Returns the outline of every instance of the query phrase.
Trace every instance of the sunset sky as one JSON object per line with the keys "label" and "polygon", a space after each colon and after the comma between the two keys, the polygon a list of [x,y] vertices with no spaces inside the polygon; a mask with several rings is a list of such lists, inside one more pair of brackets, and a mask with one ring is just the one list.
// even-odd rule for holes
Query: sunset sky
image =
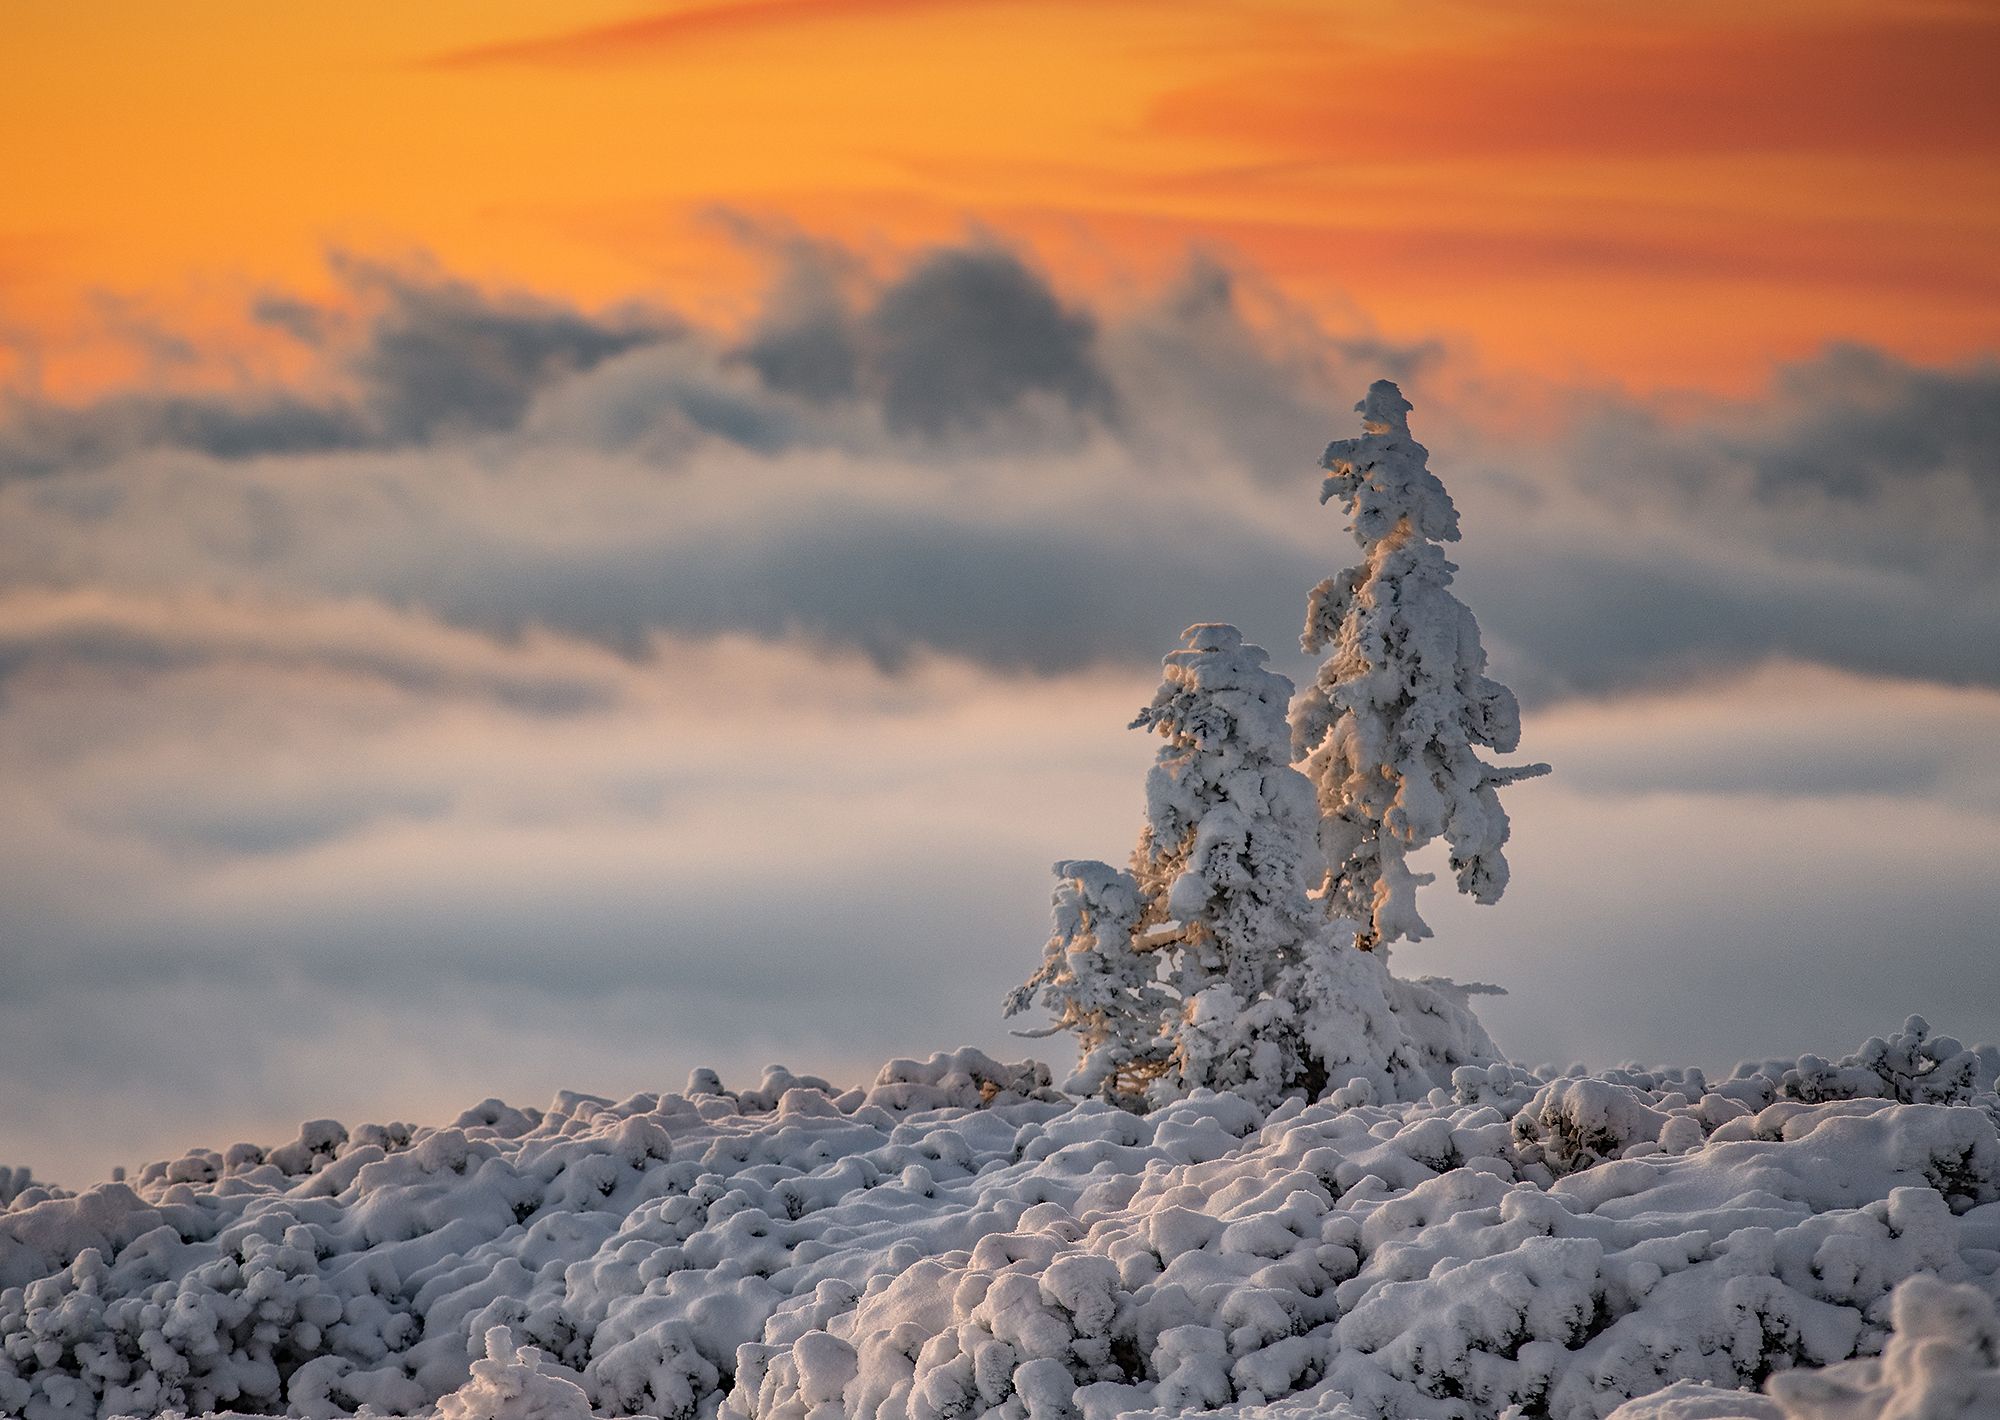
{"label": "sunset sky", "polygon": [[1965,1038],[2000,1039],[2000,769],[2000,7],[1985,3],[1046,3],[1018,0],[293,4],[87,0],[0,6],[0,773],[0,1160],[70,1183],[195,1144],[282,1140],[300,1117],[442,1119],[482,1097],[670,1087],[705,1063],[736,1079],[770,1059],[840,1077],[964,1042],[1017,1055],[996,1003],[1040,958],[1051,860],[1128,852],[1151,746],[1124,727],[1185,623],[1236,620],[1292,676],[1306,590],[1354,557],[1314,466],[1370,379],[1398,378],[1465,524],[1460,589],[1527,712],[1524,752],[1557,772],[1514,791],[1516,884],[1494,909],[1432,903],[1437,942],[1398,949],[1398,967],[1506,985],[1482,1014],[1523,1060],[1648,1058],[1721,1067],[1756,1051],[1838,1053],[1918,1010]]}
{"label": "sunset sky", "polygon": [[596,305],[642,294],[722,318],[741,317],[761,273],[741,229],[833,236],[878,257],[981,227],[1027,245],[1066,286],[1111,297],[1198,246],[1246,259],[1313,310],[1344,319],[1359,299],[1386,331],[1459,338],[1507,368],[1633,386],[1755,387],[1775,357],[1803,357],[1829,338],[1862,338],[1905,356],[1948,360],[1986,347],[1998,313],[2000,9],[1975,1],[1625,4],[1038,3],[1034,0],[753,0],[673,6],[480,0],[318,6],[199,2],[7,6],[0,118],[10,136],[0,266],[17,374],[63,392],[136,374],[131,324],[157,321],[194,334],[208,375],[242,352],[241,297],[271,287],[328,295],[328,250],[435,259],[452,272]]}

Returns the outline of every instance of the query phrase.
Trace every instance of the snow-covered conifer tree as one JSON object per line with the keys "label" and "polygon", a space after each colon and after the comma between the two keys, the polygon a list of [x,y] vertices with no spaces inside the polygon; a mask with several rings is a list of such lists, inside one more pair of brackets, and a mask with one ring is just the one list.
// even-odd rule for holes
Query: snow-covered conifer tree
{"label": "snow-covered conifer tree", "polygon": [[1052,898],[1053,929],[1040,970],[1008,996],[1005,1014],[1016,1015],[1038,1000],[1056,1017],[1049,1032],[1065,1028],[1077,1035],[1081,1059],[1065,1088],[1079,1094],[1102,1094],[1115,1099],[1136,1099],[1165,1068],[1174,1043],[1164,1032],[1178,1005],[1157,980],[1159,959],[1134,951],[1133,934],[1142,911],[1140,888],[1131,874],[1095,860],[1071,860],[1053,865],[1059,881]]}
{"label": "snow-covered conifer tree", "polygon": [[1292,715],[1293,751],[1318,792],[1324,875],[1319,892],[1329,915],[1359,923],[1357,943],[1364,947],[1431,935],[1415,906],[1416,889],[1431,878],[1408,868],[1407,856],[1441,836],[1447,842],[1458,888],[1483,904],[1497,900],[1506,886],[1508,819],[1495,791],[1503,785],[1547,772],[1547,765],[1499,768],[1478,757],[1475,745],[1511,753],[1520,740],[1519,706],[1509,689],[1484,675],[1486,660],[1473,614],[1448,590],[1456,569],[1437,544],[1460,538],[1456,509],[1408,427],[1409,405],[1393,382],[1375,382],[1360,405],[1364,434],[1329,445],[1321,501],[1341,500],[1364,560],[1313,589],[1301,644],[1309,652],[1332,650]]}
{"label": "snow-covered conifer tree", "polygon": [[1165,657],[1162,686],[1132,723],[1165,738],[1147,782],[1147,814],[1129,874],[1097,862],[1059,862],[1054,929],[1041,969],[1007,1000],[1010,1015],[1038,1000],[1079,1037],[1082,1060],[1068,1088],[1138,1103],[1175,1097],[1196,1086],[1237,1089],[1268,1101],[1300,1085],[1316,1092],[1325,1076],[1306,1046],[1298,1005],[1307,942],[1325,930],[1306,892],[1316,862],[1313,787],[1288,764],[1290,680],[1266,668],[1267,653],[1231,626],[1205,623],[1183,632],[1183,646]]}
{"label": "snow-covered conifer tree", "polygon": [[1186,630],[1183,647],[1166,656],[1163,684],[1134,722],[1165,737],[1147,781],[1147,818],[1132,865],[1142,900],[1138,946],[1171,952],[1165,972],[1183,1007],[1168,1029],[1175,1042],[1169,1085],[1237,1088],[1271,1097],[1299,1083],[1317,1084],[1315,1065],[1304,1057],[1295,1007],[1284,986],[1319,924],[1308,897],[1316,820],[1312,787],[1290,764],[1286,716],[1293,684],[1266,666],[1267,654],[1232,626],[1206,623]]}

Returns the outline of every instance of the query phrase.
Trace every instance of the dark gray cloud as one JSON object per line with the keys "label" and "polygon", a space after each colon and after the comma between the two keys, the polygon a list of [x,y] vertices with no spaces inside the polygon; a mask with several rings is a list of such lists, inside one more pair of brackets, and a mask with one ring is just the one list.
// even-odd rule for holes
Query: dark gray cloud
{"label": "dark gray cloud", "polygon": [[1122,432],[1141,457],[1242,472],[1275,492],[1316,494],[1321,475],[1316,459],[1330,437],[1350,427],[1356,391],[1385,376],[1416,388],[1445,364],[1445,349],[1433,339],[1399,343],[1367,330],[1342,334],[1325,329],[1247,273],[1199,255],[1159,300],[1108,330],[1109,358],[1124,407],[1133,412]]}
{"label": "dark gray cloud", "polygon": [[540,624],[642,657],[656,632],[796,637],[826,649],[859,648],[882,666],[895,666],[924,651],[960,656],[1013,671],[1053,675],[1093,665],[1151,666],[1174,645],[1182,628],[1222,607],[1284,654],[1296,639],[1303,603],[1298,591],[1324,573],[1314,557],[1273,543],[1266,531],[1212,507],[1193,534],[1162,519],[1134,517],[1110,539],[1085,505],[1044,523],[989,524],[953,516],[941,508],[857,507],[814,499],[776,519],[720,529],[686,541],[667,539],[594,560],[537,558],[525,550],[503,575],[483,562],[451,570],[419,569],[422,597],[452,621],[507,636]]}
{"label": "dark gray cloud", "polygon": [[1043,280],[1006,251],[976,249],[935,251],[882,293],[867,321],[874,378],[879,381],[883,415],[890,429],[939,436],[955,428],[976,427],[1036,392],[1057,396],[1074,411],[1110,415],[1114,405],[1111,384],[1094,359],[1095,323],[1087,314],[1063,307]]}
{"label": "dark gray cloud", "polygon": [[1745,439],[1730,450],[1755,468],[1760,490],[1775,498],[1800,487],[1854,500],[1888,500],[1930,475],[1964,478],[2000,516],[2000,362],[1984,361],[1949,370],[1920,367],[1865,346],[1843,344],[1817,360],[1785,370],[1778,394],[1793,415],[1774,436]]}
{"label": "dark gray cloud", "polygon": [[393,618],[373,614],[342,624],[339,618],[301,617],[283,607],[196,600],[156,605],[130,598],[57,597],[0,603],[0,697],[17,690],[16,682],[38,676],[55,680],[77,674],[131,681],[220,667],[247,667],[269,673],[326,674],[369,682],[435,700],[474,698],[531,717],[559,719],[607,709],[616,698],[617,688],[599,668],[568,665],[543,666],[461,634],[426,627],[413,635]]}
{"label": "dark gray cloud", "polygon": [[844,253],[795,242],[783,251],[784,269],[764,314],[737,356],[757,372],[768,389],[819,403],[865,398],[875,405],[889,432],[935,440],[977,433],[1035,396],[1046,396],[1073,414],[1107,421],[1116,414],[1116,393],[1100,358],[1098,322],[1085,310],[1066,306],[1044,278],[1014,253],[996,246],[937,249],[885,285],[861,291]]}
{"label": "dark gray cloud", "polygon": [[186,449],[223,460],[365,448],[374,443],[375,433],[362,408],[343,402],[321,402],[281,392],[264,391],[240,395],[187,396],[120,394],[77,407],[22,400],[0,405],[0,477],[42,476],[98,465],[134,450],[153,448]]}
{"label": "dark gray cloud", "polygon": [[1954,684],[2000,685],[2000,407],[2000,370],[1990,360],[1927,368],[1855,346],[1780,370],[1771,397],[1673,413],[1622,399],[1573,400],[1541,443],[1451,435],[1434,461],[1464,512],[1463,594],[1506,655],[1524,698],[1535,701],[1725,674],[1772,659],[1804,660],[1870,674]]}
{"label": "dark gray cloud", "polygon": [[517,427],[535,393],[626,351],[670,338],[681,330],[678,321],[640,310],[596,318],[552,303],[515,296],[496,298],[460,281],[417,281],[389,268],[359,266],[354,284],[365,292],[381,292],[385,312],[371,324],[366,342],[350,359],[349,368],[362,387],[365,407],[386,446],[424,445],[450,435],[504,431]]}
{"label": "dark gray cloud", "polygon": [[536,393],[628,350],[674,338],[682,326],[660,313],[635,309],[595,317],[559,304],[519,295],[495,295],[456,279],[412,275],[390,267],[343,258],[333,264],[336,276],[365,313],[357,337],[340,313],[287,296],[269,295],[253,304],[253,318],[321,351],[334,391],[317,395],[267,388],[217,394],[120,393],[79,407],[17,397],[0,407],[0,475],[47,475],[146,448],[181,449],[224,460],[426,445],[446,437],[506,431],[516,427]]}
{"label": "dark gray cloud", "polygon": [[766,388],[816,402],[850,399],[859,393],[863,355],[860,331],[847,288],[855,278],[840,252],[814,243],[792,240],[780,250],[781,273],[750,336],[737,354],[756,371]]}
{"label": "dark gray cloud", "polygon": [[[332,268],[358,316],[283,294],[265,295],[250,310],[255,320],[319,351],[330,389],[318,394],[263,387],[220,393],[123,392],[76,407],[16,395],[0,406],[0,475],[45,475],[103,463],[139,449],[180,449],[224,460],[346,451],[417,448],[518,430],[537,398],[632,352],[687,347],[624,380],[625,400],[595,403],[596,426],[569,431],[600,447],[685,452],[673,429],[766,453],[827,436],[809,418],[812,406],[861,400],[889,434],[933,441],[974,434],[1040,395],[1077,417],[1109,418],[1117,401],[1098,359],[1096,322],[1087,312],[1064,305],[1043,277],[1010,251],[988,246],[934,250],[890,282],[868,286],[843,271],[843,254],[801,244],[789,253],[782,279],[734,360],[756,375],[749,387],[729,380],[724,346],[666,313],[637,307],[597,315],[520,293],[494,293],[453,278],[341,257]],[[167,338],[148,325],[142,333],[149,351]]]}
{"label": "dark gray cloud", "polygon": [[1732,549],[1734,556],[1682,556],[1545,542],[1531,530],[1516,543],[1484,547],[1462,579],[1461,594],[1475,609],[1490,638],[1505,647],[1516,690],[1530,703],[1694,680],[1779,659],[1805,660],[1863,673],[1957,684],[2000,685],[2000,582],[1992,577],[1877,571],[1819,559],[1784,561],[1758,549]]}

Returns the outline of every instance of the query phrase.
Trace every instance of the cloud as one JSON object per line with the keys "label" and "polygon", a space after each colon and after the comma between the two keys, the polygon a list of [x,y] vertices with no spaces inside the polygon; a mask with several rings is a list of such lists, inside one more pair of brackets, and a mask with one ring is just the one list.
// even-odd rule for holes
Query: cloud
{"label": "cloud", "polygon": [[1619,549],[1616,525],[1606,520],[1574,539],[1531,529],[1511,546],[1484,548],[1460,592],[1507,648],[1520,691],[1536,702],[1698,679],[1776,659],[1800,659],[1863,673],[1911,677],[1946,684],[2000,685],[2000,582],[1982,568],[1951,575],[1875,567],[1816,554],[1787,559],[1754,542],[1732,546],[1697,545],[1692,538]]}
{"label": "cloud", "polygon": [[1739,448],[1755,470],[1759,491],[1774,501],[1800,489],[1851,499],[1891,516],[1921,512],[1901,506],[1910,489],[1933,479],[1970,488],[1995,518],[2000,518],[2000,363],[1988,358],[1952,371],[1921,367],[1864,346],[1842,344],[1818,360],[1786,370],[1778,395],[1792,414],[1781,437],[1747,438]]}
{"label": "cloud", "polygon": [[444,437],[506,431],[516,427],[535,394],[627,350],[668,340],[681,328],[655,311],[630,310],[594,317],[555,303],[516,294],[492,295],[453,277],[415,274],[372,262],[337,256],[332,268],[347,300],[361,311],[358,334],[346,314],[280,294],[260,298],[251,309],[255,320],[312,347],[321,355],[332,390],[324,393],[257,387],[219,393],[124,392],[78,407],[18,397],[0,408],[0,477],[54,474],[148,448],[180,449],[224,460],[426,445]]}
{"label": "cloud", "polygon": [[426,63],[444,69],[471,70],[497,65],[590,66],[678,54],[688,46],[715,37],[818,22],[897,17],[912,12],[943,9],[985,0],[737,0],[733,3],[699,4],[637,19],[530,38],[459,49],[434,56]]}
{"label": "cloud", "polygon": [[[695,1063],[723,1064],[736,1079],[773,1057],[853,1076],[892,1053],[1007,1041],[992,1004],[1017,973],[1014,946],[1038,940],[1048,891],[1040,800],[1077,794],[1062,832],[1111,842],[1130,837],[1147,743],[1121,728],[1147,687],[1100,676],[1020,685],[964,665],[913,662],[888,676],[860,659],[732,640],[661,643],[643,665],[545,641],[488,646],[422,621],[376,628],[380,638],[476,664],[483,680],[567,679],[583,664],[611,691],[596,707],[554,721],[510,702],[286,649],[312,632],[271,617],[262,643],[194,662],[139,658],[27,675],[1,705],[0,770],[11,790],[1,837],[0,1125],[14,1160],[75,1179],[75,1160],[191,1143],[226,1115],[231,1131],[332,1110],[432,1117],[493,1092],[547,1094],[552,1077],[593,1089],[644,1071],[628,1088],[676,1085]],[[151,1118],[91,1138],[78,1118],[115,1117],[136,1096]],[[421,1062],[449,1040],[454,1062],[429,1084]],[[227,1068],[190,1044],[229,1042]],[[331,1087],[313,1075],[358,1052]],[[584,1059],[575,1042],[618,1039]],[[36,1022],[67,1021],[62,1041]]]}
{"label": "cloud", "polygon": [[[691,432],[766,453],[814,436],[812,406],[863,397],[886,432],[932,440],[977,432],[1040,396],[1079,416],[1110,417],[1115,397],[1095,353],[1096,324],[1088,313],[1063,305],[1044,278],[1008,250],[982,245],[935,250],[872,290],[859,310],[835,290],[826,269],[839,255],[799,248],[750,339],[739,347],[657,311],[635,307],[596,315],[521,293],[490,293],[452,277],[339,256],[332,264],[346,307],[332,308],[271,294],[252,304],[253,319],[318,353],[329,393],[257,386],[222,392],[123,392],[77,407],[17,395],[0,410],[0,476],[46,475],[104,463],[141,449],[176,449],[223,459],[425,447],[518,430],[539,398],[568,388],[594,421],[570,419],[565,431],[601,446],[642,445],[659,453],[662,423],[678,418]],[[579,378],[609,364],[622,367],[596,391],[574,394]]]}
{"label": "cloud", "polygon": [[1274,648],[1288,673],[1302,590],[1352,557],[1335,511],[1315,508],[1313,452],[1350,424],[1354,392],[1385,371],[1406,381],[1437,467],[1465,511],[1462,586],[1505,676],[1534,703],[1704,676],[1778,657],[1957,684],[2000,680],[2000,444],[1992,363],[1927,368],[1853,346],[1783,369],[1770,399],[1690,406],[1486,383],[1464,357],[1428,341],[1390,342],[1365,324],[1330,331],[1245,273],[1201,260],[1171,289],[1118,308],[1080,308],[1017,257],[984,244],[928,253],[882,278],[842,252],[793,243],[764,310],[735,335],[697,329],[663,313],[591,317],[529,298],[350,265],[350,280],[376,294],[365,318],[266,301],[264,318],[297,330],[366,393],[340,416],[279,389],[200,399],[126,394],[60,417],[102,447],[80,451],[44,437],[49,410],[30,410],[0,438],[54,460],[48,477],[0,490],[0,539],[13,585],[385,602],[491,637],[545,628],[643,658],[654,636],[745,633],[865,652],[884,665],[935,652],[1044,676],[1100,664],[1146,670],[1189,621],[1228,616]]}
{"label": "cloud", "polygon": [[251,666],[288,674],[324,674],[379,682],[401,691],[434,697],[482,697],[524,714],[555,718],[605,708],[614,693],[609,658],[575,646],[554,646],[545,636],[531,643],[532,653],[504,652],[483,638],[420,618],[394,614],[376,603],[275,602],[192,594],[156,599],[99,590],[47,591],[0,591],[0,693],[22,693],[18,682],[32,678],[158,676],[222,665]]}
{"label": "cloud", "polygon": [[[1987,751],[2000,727],[2000,543],[1991,362],[1927,367],[1853,347],[1785,368],[1767,399],[1670,403],[1498,381],[1451,347],[1311,320],[1249,272],[1204,260],[1167,291],[1086,305],[1007,252],[974,242],[878,275],[843,252],[795,250],[762,310],[726,333],[659,312],[593,314],[449,279],[348,268],[352,303],[263,302],[258,317],[323,362],[318,378],[215,395],[135,388],[78,412],[17,405],[0,440],[44,459],[41,476],[0,482],[0,981],[0,1102],[0,1125],[38,1167],[227,1134],[280,1131],[291,1114],[445,1115],[485,1093],[671,1085],[696,1062],[747,1070],[768,1050],[800,1068],[858,1075],[872,1058],[967,1043],[1016,1052],[991,1003],[1033,964],[1055,857],[1120,857],[1135,835],[1148,742],[1123,730],[1184,624],[1233,619],[1291,674],[1305,589],[1355,556],[1336,509],[1318,507],[1316,455],[1378,373],[1401,377],[1467,531],[1452,553],[1501,675],[1528,698],[1527,752],[1558,770],[1515,797],[1515,884],[1496,913],[1433,905],[1441,937],[1402,963],[1510,985],[1488,1014],[1520,1053],[1735,1055],[1835,1048],[1946,998],[1976,1035],[2000,1004],[1951,982],[1982,980],[2000,799]],[[225,1036],[256,1066],[226,1081],[197,1042]],[[368,1066],[320,1088],[338,1030]],[[631,1035],[604,1049],[582,1024],[610,1012]],[[45,1021],[84,1021],[93,1038],[53,1043]],[[94,1108],[112,1134],[90,1135],[65,1110]]]}
{"label": "cloud", "polygon": [[366,341],[350,359],[350,369],[366,391],[364,403],[388,446],[431,443],[440,435],[510,430],[517,425],[536,392],[593,367],[624,351],[670,338],[680,326],[654,313],[631,311],[597,319],[555,304],[518,297],[496,298],[456,280],[414,280],[392,268],[348,262],[351,285],[381,298],[385,313],[373,322]]}
{"label": "cloud", "polygon": [[[1602,160],[1800,152],[1923,156],[1982,153],[2000,130],[2000,109],[1985,78],[2000,50],[2000,28],[1989,13],[1937,9],[1855,18],[1837,15],[1689,24],[1672,33],[1656,25],[1565,27],[1559,12],[1446,48],[1350,50],[1334,83],[1321,56],[1260,66],[1165,97],[1151,121],[1166,133],[1231,137],[1262,152],[1321,162],[1426,163],[1455,160],[1514,161],[1566,157]],[[1891,88],[1909,100],[1887,107],[1853,102],[1854,93]]]}
{"label": "cloud", "polygon": [[1538,717],[1538,728],[1550,743],[1560,746],[1564,783],[1607,800],[1639,796],[1704,796],[1728,799],[1891,800],[1931,802],[2000,821],[2000,767],[1986,749],[2000,734],[2000,691],[1976,687],[1948,687],[1776,661],[1736,675],[1657,694],[1634,693],[1551,708]]}
{"label": "cloud", "polygon": [[1066,306],[1043,277],[1007,248],[983,244],[931,250],[857,304],[851,289],[857,282],[847,253],[797,240],[784,245],[782,275],[750,337],[737,352],[769,389],[819,404],[864,397],[876,406],[889,433],[938,439],[981,431],[1036,398],[1046,397],[1075,414],[1110,421],[1117,411],[1114,391],[1099,358],[1097,323],[1087,311]]}
{"label": "cloud", "polygon": [[[674,1085],[699,1063],[741,1080],[767,1060],[854,1080],[884,1057],[969,1043],[1019,1055],[994,1003],[1037,959],[1054,857],[1121,855],[1136,837],[1150,738],[1122,729],[1153,677],[1109,673],[1027,680],[963,663],[923,658],[888,673],[860,659],[742,640],[670,641],[640,664],[553,642],[475,645],[417,619],[399,635],[531,679],[584,659],[615,690],[596,708],[552,722],[504,702],[334,667],[305,675],[262,653],[190,665],[81,667],[5,704],[0,764],[13,795],[0,835],[8,991],[0,1005],[0,1120],[20,1161],[67,1180],[187,1144],[282,1139],[302,1116],[441,1119],[490,1092],[532,1104],[560,1085],[611,1094]],[[1987,748],[2000,730],[2000,694],[1919,687],[1792,666],[1676,691],[1573,704],[1532,720],[1535,749],[1559,770],[1513,797],[1515,882],[1497,910],[1435,903],[1439,941],[1399,950],[1400,968],[1498,980],[1515,994],[1483,1005],[1507,1045],[1528,1056],[1669,1057],[1721,1065],[1762,1050],[1839,1049],[1919,1008],[1965,1035],[1992,1034],[2000,999],[1982,988],[2000,799]],[[299,634],[273,624],[274,649]]]}
{"label": "cloud", "polygon": [[1044,282],[1007,251],[939,251],[921,261],[882,294],[869,319],[884,417],[891,431],[913,430],[936,435],[961,425],[977,425],[1035,393],[1055,394],[1073,410],[1110,414],[1112,405],[1111,387],[1093,359],[1094,321],[1059,305]]}

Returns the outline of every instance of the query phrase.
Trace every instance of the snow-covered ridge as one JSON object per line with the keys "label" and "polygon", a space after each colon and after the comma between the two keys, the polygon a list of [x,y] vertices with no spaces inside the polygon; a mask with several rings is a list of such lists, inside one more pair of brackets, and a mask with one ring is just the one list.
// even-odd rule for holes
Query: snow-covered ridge
{"label": "snow-covered ridge", "polygon": [[[1262,1112],[1235,1096],[1202,1092],[1143,1116],[1049,1090],[1047,1069],[968,1053],[891,1063],[871,1089],[843,1091],[774,1069],[757,1090],[732,1093],[700,1071],[685,1092],[607,1100],[563,1094],[544,1112],[484,1102],[446,1128],[313,1124],[283,1148],[197,1152],[70,1198],[28,1186],[0,1218],[0,1413],[28,1420],[222,1410],[314,1416],[424,1412],[461,1420],[578,1420],[589,1413],[775,1420],[996,1415],[1011,1420],[1203,1413],[1385,1417],[1599,1416],[1683,1381],[1735,1388],[1884,1351],[1893,1317],[1971,1316],[1970,1340],[1906,1346],[1880,1361],[1828,1371],[1819,1394],[1914,1394],[1935,1359],[1955,1387],[1993,1385],[1994,1341],[1976,1309],[2000,1290],[2000,1054],[1960,1050],[1917,1022],[1837,1063],[1808,1059],[1713,1083],[1694,1070],[1543,1078],[1509,1065],[1466,1066],[1420,1100],[1374,1103],[1365,1085]],[[1804,1376],[1764,1397],[1669,1391],[1659,1405],[1741,1403],[1743,1416],[1777,1416]],[[1893,1291],[1917,1273],[1974,1289],[1946,1296]]]}

